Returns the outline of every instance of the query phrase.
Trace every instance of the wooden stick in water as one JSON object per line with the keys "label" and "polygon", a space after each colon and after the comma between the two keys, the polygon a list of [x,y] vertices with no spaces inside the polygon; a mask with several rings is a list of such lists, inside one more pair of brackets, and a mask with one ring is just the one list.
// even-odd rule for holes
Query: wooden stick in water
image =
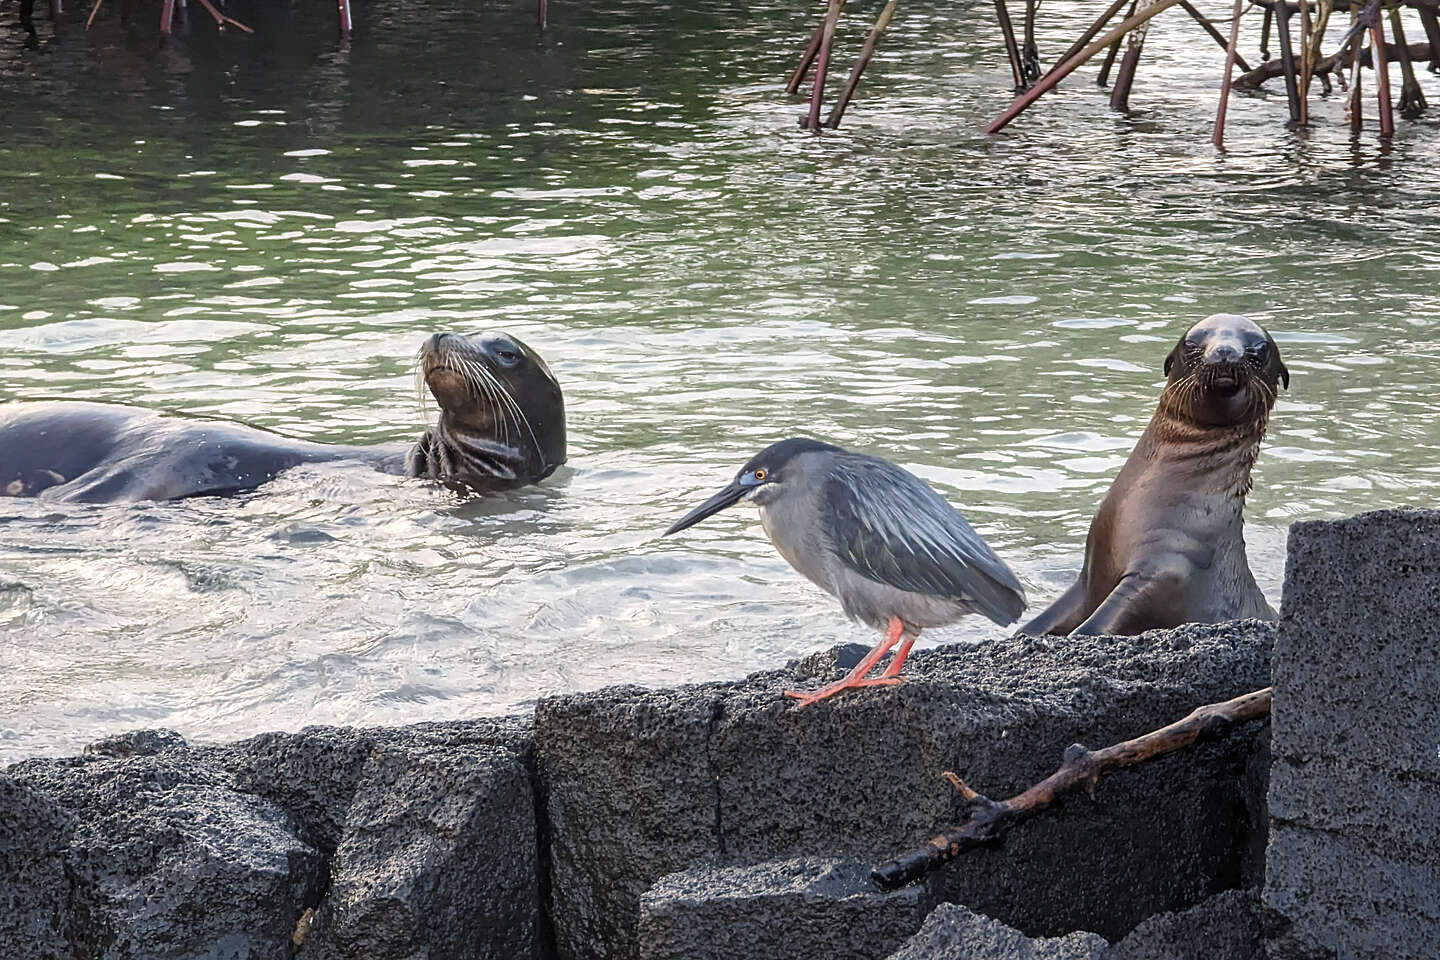
{"label": "wooden stick in water", "polygon": [[1111,94],[1110,102],[1112,109],[1123,112],[1129,109],[1128,101],[1144,42],[1144,36],[1137,31],[1127,43]]}
{"label": "wooden stick in water", "polygon": [[[1046,74],[1053,71],[1058,65],[1068,60],[1084,48],[1096,34],[1107,25],[1125,4],[1128,0],[1114,0],[1111,6],[1071,45]],[[1133,15],[1134,2],[1132,1],[1131,15]]]}
{"label": "wooden stick in water", "polygon": [[859,82],[862,75],[889,24],[899,0],[888,0],[885,5],[865,41],[840,96],[826,121],[827,126],[834,128],[838,126]]}
{"label": "wooden stick in water", "polygon": [[1212,143],[1218,149],[1223,149],[1224,130],[1229,97],[1231,89],[1233,70],[1236,62],[1240,22],[1244,0],[1235,0],[1231,24],[1231,30],[1227,46],[1226,58],[1215,125],[1212,137]]}
{"label": "wooden stick in water", "polygon": [[1140,24],[1148,21],[1162,12],[1178,4],[1181,0],[1158,0],[1145,10],[1126,20],[1066,62],[1050,72],[1033,87],[1020,96],[987,127],[987,133],[996,133],[1072,72],[1117,39],[1124,36]]}
{"label": "wooden stick in water", "polygon": [[823,100],[823,91],[829,64],[834,35],[843,0],[829,0],[823,35],[819,50],[809,112],[805,126],[818,134],[820,127],[820,112]]}
{"label": "wooden stick in water", "polygon": [[1413,119],[1426,109],[1428,105],[1415,73],[1413,63],[1397,6],[1390,8],[1389,13],[1392,34],[1394,38],[1402,73],[1402,84],[1399,108],[1402,115],[1409,119]]}
{"label": "wooden stick in water", "polygon": [[198,0],[201,4],[210,14],[215,21],[218,29],[223,32],[227,24],[233,25],[247,33],[253,34],[254,30],[242,23],[220,12],[210,0]]}
{"label": "wooden stick in water", "polygon": [[[1350,48],[1351,54],[1351,83],[1347,105],[1347,112],[1352,133],[1357,134],[1361,132],[1363,128],[1362,102],[1361,98],[1360,49],[1360,41],[1356,40]],[[1356,21],[1353,25],[1360,26],[1354,6],[1352,9],[1352,20]]]}
{"label": "wooden stick in water", "polygon": [[1027,87],[1039,78],[1041,73],[1039,64],[1038,49],[1035,37],[1035,22],[1039,0],[1026,0],[1026,7],[1024,25],[1024,38],[1021,53],[1023,84]]}
{"label": "wooden stick in water", "polygon": [[1014,32],[1013,25],[1009,16],[1006,0],[994,0],[995,9],[1008,59],[1012,71],[1013,89],[1017,92],[1025,88],[1025,84],[1019,50]]}
{"label": "wooden stick in water", "polygon": [[788,78],[785,89],[788,94],[796,94],[818,52],[823,37],[826,19],[824,17],[814,30],[803,52],[800,60]]}
{"label": "wooden stick in water", "polygon": [[[1097,77],[1097,86],[1104,87],[1109,83],[1109,76],[1122,44],[1123,37],[1117,38],[1109,47],[1104,61]],[[1126,15],[1127,19],[1134,16],[1138,5],[1138,0],[1132,0],[1129,10]]]}
{"label": "wooden stick in water", "polygon": [[1300,49],[1301,57],[1299,81],[1300,115],[1297,123],[1301,126],[1308,126],[1308,94],[1314,67],[1311,37],[1312,29],[1309,0],[1300,0],[1301,23],[1300,28]]}
{"label": "wooden stick in water", "polygon": [[1418,6],[1417,11],[1428,40],[1431,53],[1429,70],[1440,74],[1440,18],[1435,10]]}
{"label": "wooden stick in water", "polygon": [[1385,19],[1377,13],[1371,25],[1373,56],[1373,64],[1376,74],[1377,98],[1381,138],[1388,138],[1394,135],[1394,121],[1390,90],[1383,25]]}
{"label": "wooden stick in water", "polygon": [[1285,0],[1272,0],[1276,30],[1280,44],[1282,66],[1284,73],[1287,101],[1291,123],[1299,123],[1301,116],[1298,77],[1289,27],[1289,18],[1291,14]]}

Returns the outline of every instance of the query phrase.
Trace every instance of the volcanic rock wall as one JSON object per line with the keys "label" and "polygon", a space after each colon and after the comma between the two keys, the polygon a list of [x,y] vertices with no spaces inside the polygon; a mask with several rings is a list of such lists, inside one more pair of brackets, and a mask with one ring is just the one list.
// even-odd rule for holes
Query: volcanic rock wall
{"label": "volcanic rock wall", "polygon": [[[1440,867],[1440,670],[1429,647],[1440,600],[1440,513],[1387,513],[1294,527],[1281,624],[1198,624],[1131,638],[1014,638],[915,653],[902,686],[852,694],[798,712],[780,692],[828,679],[855,657],[847,647],[741,681],[652,690],[624,687],[543,700],[533,716],[376,729],[315,728],[216,746],[191,746],[169,731],[142,731],[94,743],[81,758],[27,760],[0,773],[0,958],[367,958],[904,958],[1201,958],[1440,957]],[[1067,744],[1108,745],[1177,720],[1196,707],[1269,685],[1274,647],[1274,764],[1269,723],[1254,723],[1176,754],[1101,778],[1093,797],[1073,796],[991,847],[967,853],[928,882],[885,895],[868,883],[867,865],[921,842],[961,815],[946,769],[993,798],[1018,792],[1055,769]]]}

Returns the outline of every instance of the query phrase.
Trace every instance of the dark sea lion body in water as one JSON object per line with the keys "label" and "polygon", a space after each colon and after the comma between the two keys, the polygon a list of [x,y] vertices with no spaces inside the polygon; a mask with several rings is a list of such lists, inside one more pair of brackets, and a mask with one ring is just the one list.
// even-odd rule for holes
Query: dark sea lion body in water
{"label": "dark sea lion body in water", "polygon": [[1289,377],[1274,341],[1261,326],[1240,315],[1216,314],[1193,326],[1164,361],[1167,383],[1151,421],[1103,501],[1089,529],[1083,568],[1076,584],[1018,632],[1025,634],[1128,635],[1187,622],[1216,622],[1246,618],[1276,619],[1249,568],[1243,536],[1243,505],[1251,486],[1251,474],[1280,385],[1288,388]]}
{"label": "dark sea lion body in water", "polygon": [[241,425],[185,419],[127,406],[63,401],[0,404],[0,494],[86,502],[157,500],[235,493],[256,488],[290,467],[310,463],[361,460],[386,473],[432,479],[461,490],[481,493],[536,482],[548,476],[567,458],[563,395],[552,373],[541,357],[515,338],[500,332],[471,335],[436,334],[420,349],[420,372],[441,410],[437,422],[412,445],[344,446],[296,440]]}

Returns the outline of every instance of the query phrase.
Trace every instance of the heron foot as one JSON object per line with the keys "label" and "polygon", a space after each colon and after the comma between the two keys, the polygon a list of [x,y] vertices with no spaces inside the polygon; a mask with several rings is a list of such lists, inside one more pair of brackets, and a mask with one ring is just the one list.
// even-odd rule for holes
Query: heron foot
{"label": "heron foot", "polygon": [[904,678],[895,676],[883,676],[872,678],[849,678],[833,683],[814,691],[784,691],[784,695],[798,700],[797,709],[805,707],[838,694],[846,690],[870,687],[887,687],[905,683]]}

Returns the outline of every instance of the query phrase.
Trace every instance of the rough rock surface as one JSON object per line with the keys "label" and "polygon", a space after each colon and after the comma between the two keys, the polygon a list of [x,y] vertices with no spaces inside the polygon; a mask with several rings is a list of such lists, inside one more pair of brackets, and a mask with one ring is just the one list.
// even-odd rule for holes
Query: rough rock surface
{"label": "rough rock surface", "polygon": [[311,728],[296,734],[269,734],[226,746],[189,748],[171,731],[137,731],[99,741],[80,759],[26,761],[0,773],[0,957],[104,958],[108,960],[255,960],[290,957],[301,931],[302,958],[523,958],[536,956],[541,932],[531,724],[507,718],[372,729]]}
{"label": "rough rock surface", "polygon": [[68,921],[59,925],[55,954],[121,960],[164,960],[201,957],[213,960],[255,960],[287,955],[294,926],[306,906],[317,898],[321,856],[295,836],[288,816],[272,803],[235,791],[232,777],[176,749],[150,756],[24,762],[8,769],[8,775],[51,803],[72,823],[63,852],[55,848],[62,834],[46,835],[46,869],[52,880],[57,865],[67,877]]}
{"label": "rough rock surface", "polygon": [[1143,922],[1113,947],[1097,934],[1082,931],[1055,938],[1029,938],[1013,928],[960,905],[948,903],[938,906],[918,932],[887,960],[1265,960],[1259,926],[1257,894],[1253,889],[1223,891],[1191,909],[1158,915]]}
{"label": "rough rock surface", "polygon": [[1158,915],[1144,921],[1103,956],[1105,960],[1265,960],[1260,928],[1258,895],[1254,888],[1225,891],[1188,910]]}
{"label": "rough rock surface", "polygon": [[0,954],[11,960],[68,957],[68,946],[75,938],[77,896],[66,868],[66,856],[75,824],[75,817],[30,785],[0,773]]}
{"label": "rough rock surface", "polygon": [[160,728],[129,731],[95,741],[85,746],[83,754],[87,756],[119,758],[139,756],[152,756],[168,750],[184,748],[187,744],[183,737],[174,730]]}
{"label": "rough rock surface", "polygon": [[1291,528],[1281,621],[1275,654],[1273,759],[1269,797],[1271,833],[1263,898],[1270,960],[1440,957],[1440,717],[1440,668],[1434,628],[1440,611],[1440,512],[1382,511],[1338,521],[1297,523]]}
{"label": "rough rock surface", "polygon": [[534,957],[538,949],[539,896],[535,807],[530,777],[522,758],[504,748],[478,744],[456,745],[452,739],[409,735],[380,741],[370,753],[345,816],[332,870],[331,887],[316,915],[299,957],[386,960],[416,957],[507,960]]}
{"label": "rough rock surface", "polygon": [[[902,686],[845,696],[797,712],[781,691],[819,683],[825,657],[730,684],[709,684],[654,691],[618,688],[542,701],[537,713],[536,748],[553,839],[552,912],[560,957],[635,957],[640,897],[658,878],[702,862],[757,862],[804,854],[872,860],[915,845],[955,819],[958,805],[939,773],[949,769],[994,799],[1009,796],[1052,772],[1067,744],[1106,745],[1174,721],[1196,707],[1268,685],[1273,624],[1249,623],[1189,627],[1130,638],[1010,638],[968,648],[947,648],[914,654]],[[1011,834],[1002,847],[971,852],[948,873],[948,899],[967,903],[1034,936],[1089,928],[1116,939],[1153,912],[1184,907],[1256,878],[1257,798],[1247,768],[1264,727],[1254,725],[1186,753],[1101,779],[1095,802],[1078,797]]]}
{"label": "rough rock surface", "polygon": [[461,749],[472,746],[504,748],[529,767],[533,761],[533,724],[530,718],[508,717],[417,724],[401,727],[360,728],[312,726],[295,733],[274,732],[206,750],[207,758],[233,773],[240,788],[275,801],[296,818],[306,839],[330,856],[341,840],[342,822],[361,779],[363,767],[378,743],[443,746]]}
{"label": "rough rock surface", "polygon": [[870,883],[868,865],[831,859],[801,857],[749,866],[718,867],[702,866],[661,878],[642,898],[638,932],[639,954],[649,960],[753,960],[771,957],[793,960],[841,960],[882,957],[918,928],[939,898],[934,891],[920,885],[882,894]]}
{"label": "rough rock surface", "polygon": [[918,932],[890,956],[887,960],[1105,960],[1110,945],[1102,936],[1088,932],[1075,932],[1062,937],[1033,939],[1002,923],[958,904],[944,903],[935,909]]}

